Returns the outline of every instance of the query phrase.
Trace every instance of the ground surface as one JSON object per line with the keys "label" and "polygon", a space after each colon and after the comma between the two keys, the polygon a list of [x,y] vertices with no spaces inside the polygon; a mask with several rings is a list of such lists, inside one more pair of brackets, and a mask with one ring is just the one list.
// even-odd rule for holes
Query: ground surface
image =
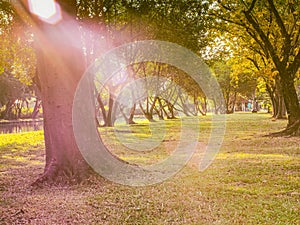
{"label": "ground surface", "polygon": [[[203,172],[198,171],[198,162],[201,157],[201,151],[207,142],[210,131],[210,117],[201,118],[200,125],[201,135],[199,139],[199,150],[189,164],[174,177],[160,184],[144,187],[123,186],[103,179],[91,178],[90,183],[66,187],[56,187],[37,189],[33,189],[29,186],[43,170],[44,155],[43,138],[42,132],[31,132],[20,134],[6,134],[0,135],[0,224],[140,224],[271,224],[300,224],[300,138],[275,138],[263,136],[271,132],[285,128],[286,121],[272,121],[269,114],[236,114],[227,116],[227,128],[223,144],[217,157],[209,168]],[[162,143],[156,150],[145,153],[126,151],[124,147],[117,142],[112,129],[101,129],[102,137],[115,154],[128,161],[141,165],[160,160],[170,154],[179,137],[177,132],[180,127],[177,120],[167,122],[167,130]],[[132,133],[125,131],[127,127],[118,127],[117,132],[122,133],[130,140],[132,135],[146,137],[152,134],[146,126],[131,127]]]}

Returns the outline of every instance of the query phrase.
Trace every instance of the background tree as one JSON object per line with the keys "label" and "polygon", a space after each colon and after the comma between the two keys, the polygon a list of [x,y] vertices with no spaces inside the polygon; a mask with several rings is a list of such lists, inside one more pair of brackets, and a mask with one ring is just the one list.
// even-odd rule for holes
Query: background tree
{"label": "background tree", "polygon": [[[0,3],[0,63],[1,97],[0,107],[2,107],[1,117],[5,119],[16,119],[21,116],[22,102],[27,100],[28,97],[33,97],[35,96],[33,79],[35,75],[36,66],[36,60],[34,51],[32,45],[32,37],[30,33],[23,29],[19,18],[15,16],[11,7],[7,0]],[[15,101],[19,100],[18,103]]]}
{"label": "background tree", "polygon": [[[105,6],[105,12],[94,15],[104,15],[100,23],[99,19],[96,26],[105,27],[107,36],[107,40],[112,40],[114,46],[131,41],[147,39],[156,39],[174,42],[184,46],[198,53],[200,49],[204,47],[208,41],[207,32],[209,21],[205,12],[208,8],[207,3],[191,0],[186,2],[178,1],[143,1],[129,1],[115,2]],[[102,118],[105,120],[104,125],[113,125],[108,120],[114,100],[112,97],[114,94],[110,88],[106,86],[107,93],[98,95],[98,101],[102,114]],[[158,100],[153,101],[149,98],[147,104],[145,104],[146,108],[142,110],[148,119],[152,120],[152,114],[156,109],[155,104]],[[186,77],[182,77],[180,82],[185,82]],[[88,8],[82,4],[80,10]],[[83,13],[84,17],[89,18],[88,13]],[[139,71],[131,71],[136,74]],[[147,73],[153,73],[153,71],[147,71]],[[93,21],[96,22],[95,18]],[[139,70],[138,66],[136,69]]]}
{"label": "background tree", "polygon": [[224,25],[235,26],[249,36],[259,45],[261,50],[267,57],[271,59],[278,73],[283,92],[283,96],[288,116],[288,124],[286,129],[282,132],[277,135],[300,135],[300,108],[295,86],[295,78],[300,66],[300,54],[299,47],[300,41],[299,36],[300,28],[299,3],[297,0],[288,2],[271,0],[263,1],[258,0],[246,1],[239,1],[231,0],[225,1],[219,0],[213,2],[217,5],[213,9],[216,16],[224,22]]}

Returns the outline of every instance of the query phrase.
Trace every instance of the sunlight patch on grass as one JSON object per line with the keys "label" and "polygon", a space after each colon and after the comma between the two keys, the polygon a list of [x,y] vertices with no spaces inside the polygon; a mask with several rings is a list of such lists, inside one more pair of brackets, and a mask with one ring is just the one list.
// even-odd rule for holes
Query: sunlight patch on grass
{"label": "sunlight patch on grass", "polygon": [[43,131],[34,131],[32,132],[17,133],[11,134],[0,134],[0,153],[5,149],[13,149],[17,151],[26,151],[29,149],[27,148],[33,149],[37,149],[44,146],[44,140]]}
{"label": "sunlight patch on grass", "polygon": [[44,159],[43,155],[44,154],[40,151],[44,149],[44,136],[42,131],[32,131],[34,132],[29,132],[9,134],[0,134],[0,165],[1,171],[4,171],[5,169],[30,167],[31,166],[40,166],[44,164],[43,159]]}
{"label": "sunlight patch on grass", "polygon": [[288,159],[292,158],[291,156],[280,154],[264,154],[256,153],[258,154],[252,153],[254,154],[246,153],[220,153],[217,155],[217,159],[228,159],[226,158],[237,159],[254,158],[273,158]]}

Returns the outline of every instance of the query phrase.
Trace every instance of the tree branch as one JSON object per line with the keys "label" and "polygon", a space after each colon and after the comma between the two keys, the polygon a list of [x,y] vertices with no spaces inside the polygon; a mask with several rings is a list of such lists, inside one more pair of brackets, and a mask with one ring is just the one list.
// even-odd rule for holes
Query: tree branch
{"label": "tree branch", "polygon": [[281,70],[283,69],[279,58],[276,53],[274,47],[271,43],[269,39],[260,27],[258,23],[253,19],[252,15],[250,15],[249,11],[244,11],[245,16],[248,21],[252,26],[253,28],[258,34],[260,38],[264,44],[264,45],[270,54],[270,56],[273,60],[277,68]]}
{"label": "tree branch", "polygon": [[271,12],[274,14],[276,21],[280,29],[282,34],[285,39],[285,40],[287,43],[290,42],[290,36],[287,31],[285,26],[280,15],[275,6],[273,0],[267,0],[269,4]]}
{"label": "tree branch", "polygon": [[218,0],[218,2],[222,7],[223,8],[229,11],[232,11],[232,8],[229,7],[222,3],[221,0]]}
{"label": "tree branch", "polygon": [[274,14],[276,22],[279,27],[281,33],[284,39],[284,45],[282,46],[283,56],[283,61],[282,59],[283,64],[286,64],[288,62],[290,50],[291,50],[291,42],[290,37],[281,17],[274,4],[274,1],[272,0],[268,0],[268,1],[270,8],[270,12]]}
{"label": "tree branch", "polygon": [[258,35],[256,35],[249,30],[251,29],[247,29],[246,31],[250,36],[251,37],[253,38],[263,51],[266,56],[269,57],[270,54],[269,54],[268,50],[265,45],[261,42],[257,36]]}
{"label": "tree branch", "polygon": [[300,67],[300,50],[299,50],[297,55],[296,55],[294,60],[293,63],[290,64],[287,70],[292,74],[296,74]]}
{"label": "tree branch", "polygon": [[258,71],[262,70],[261,69],[257,61],[254,59],[250,57],[247,57],[248,60],[251,61]]}
{"label": "tree branch", "polygon": [[255,5],[257,0],[252,0],[252,2],[249,8],[246,12],[249,13],[251,13],[254,8]]}

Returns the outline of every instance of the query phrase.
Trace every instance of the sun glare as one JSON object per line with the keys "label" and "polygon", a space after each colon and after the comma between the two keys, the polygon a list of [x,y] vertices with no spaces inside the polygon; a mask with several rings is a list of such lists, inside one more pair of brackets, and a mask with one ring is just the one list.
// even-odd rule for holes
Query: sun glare
{"label": "sun glare", "polygon": [[52,24],[54,24],[61,20],[61,13],[59,5],[54,1],[56,0],[28,0],[29,8],[30,12],[33,14],[37,15],[42,21]]}

